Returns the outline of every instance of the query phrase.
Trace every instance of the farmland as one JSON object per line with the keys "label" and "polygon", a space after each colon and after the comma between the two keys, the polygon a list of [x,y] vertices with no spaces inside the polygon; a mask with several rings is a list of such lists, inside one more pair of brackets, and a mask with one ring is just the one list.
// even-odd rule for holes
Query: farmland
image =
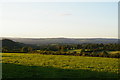
{"label": "farmland", "polygon": [[24,53],[2,53],[2,59],[3,71],[2,76],[3,74],[3,79],[6,78],[116,78],[117,80],[118,76],[118,60],[117,58],[113,58],[95,57],[77,56],[53,55],[44,55],[40,54]]}

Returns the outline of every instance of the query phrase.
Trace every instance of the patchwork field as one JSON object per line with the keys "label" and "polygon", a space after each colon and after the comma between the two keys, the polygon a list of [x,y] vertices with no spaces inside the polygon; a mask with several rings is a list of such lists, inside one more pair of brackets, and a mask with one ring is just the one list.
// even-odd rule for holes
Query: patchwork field
{"label": "patchwork field", "polygon": [[116,58],[111,58],[95,57],[91,57],[77,56],[73,56],[55,55],[45,55],[37,54],[19,53],[2,53],[2,63],[3,69],[2,73],[3,79],[6,78],[93,78],[116,78],[117,80],[118,76],[118,59]]}

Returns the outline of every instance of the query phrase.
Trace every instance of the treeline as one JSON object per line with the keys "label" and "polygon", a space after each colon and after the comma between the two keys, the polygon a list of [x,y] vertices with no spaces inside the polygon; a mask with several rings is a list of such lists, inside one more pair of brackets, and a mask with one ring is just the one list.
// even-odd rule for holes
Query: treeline
{"label": "treeline", "polygon": [[[56,44],[42,45],[36,46],[38,45],[29,45],[21,43],[16,42],[8,39],[4,39],[3,41],[2,39],[2,52],[5,53],[11,53],[9,52],[14,53],[37,53],[44,54],[59,55],[69,55],[82,56],[86,56],[101,57],[114,57],[118,58],[120,54],[119,53],[111,54],[110,54],[106,51],[120,51],[120,44],[114,43],[101,44],[103,43],[97,44],[86,43],[82,44]],[[74,50],[77,49],[81,49],[81,51],[79,52],[73,51],[75,52],[70,52],[70,50]]]}
{"label": "treeline", "polygon": [[103,43],[98,44],[94,44],[87,43],[83,44],[63,44],[49,45],[45,45],[39,46],[35,49],[39,50],[43,50],[52,51],[57,51],[61,50],[64,51],[78,49],[88,49],[92,51],[119,51],[120,50],[119,46],[120,48],[120,44],[115,43],[111,44],[113,43],[105,44],[101,44]]}
{"label": "treeline", "polygon": [[111,54],[106,51],[96,52],[98,51],[84,51],[84,49],[83,49],[79,52],[75,52],[77,51],[72,52],[66,51],[68,52],[58,51],[34,51],[31,53],[35,53],[49,55],[67,55],[80,56],[84,56],[97,57],[103,57],[116,58],[120,58],[120,53]]}

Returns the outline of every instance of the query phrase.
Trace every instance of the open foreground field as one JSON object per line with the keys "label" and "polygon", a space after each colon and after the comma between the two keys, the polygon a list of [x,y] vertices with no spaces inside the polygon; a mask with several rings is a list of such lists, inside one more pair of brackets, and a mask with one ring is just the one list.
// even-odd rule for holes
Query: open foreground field
{"label": "open foreground field", "polygon": [[45,55],[37,54],[19,53],[2,53],[2,58],[3,74],[2,72],[3,79],[6,78],[86,78],[90,79],[101,78],[108,78],[110,79],[115,78],[115,80],[118,79],[118,59],[116,58],[111,58],[95,57],[91,57],[77,56],[73,56],[55,55]]}

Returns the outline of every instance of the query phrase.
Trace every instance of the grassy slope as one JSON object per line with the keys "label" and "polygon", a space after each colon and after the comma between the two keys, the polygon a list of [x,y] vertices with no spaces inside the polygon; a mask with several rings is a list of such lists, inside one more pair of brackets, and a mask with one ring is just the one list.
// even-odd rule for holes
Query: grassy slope
{"label": "grassy slope", "polygon": [[117,72],[118,74],[118,59],[112,58],[93,57],[87,57],[77,56],[73,56],[55,55],[48,55],[32,54],[14,53],[3,53],[2,56],[3,56],[2,61],[3,59],[3,78],[51,78],[76,78],[74,77],[81,78],[115,78],[113,77],[117,78],[118,77]]}

